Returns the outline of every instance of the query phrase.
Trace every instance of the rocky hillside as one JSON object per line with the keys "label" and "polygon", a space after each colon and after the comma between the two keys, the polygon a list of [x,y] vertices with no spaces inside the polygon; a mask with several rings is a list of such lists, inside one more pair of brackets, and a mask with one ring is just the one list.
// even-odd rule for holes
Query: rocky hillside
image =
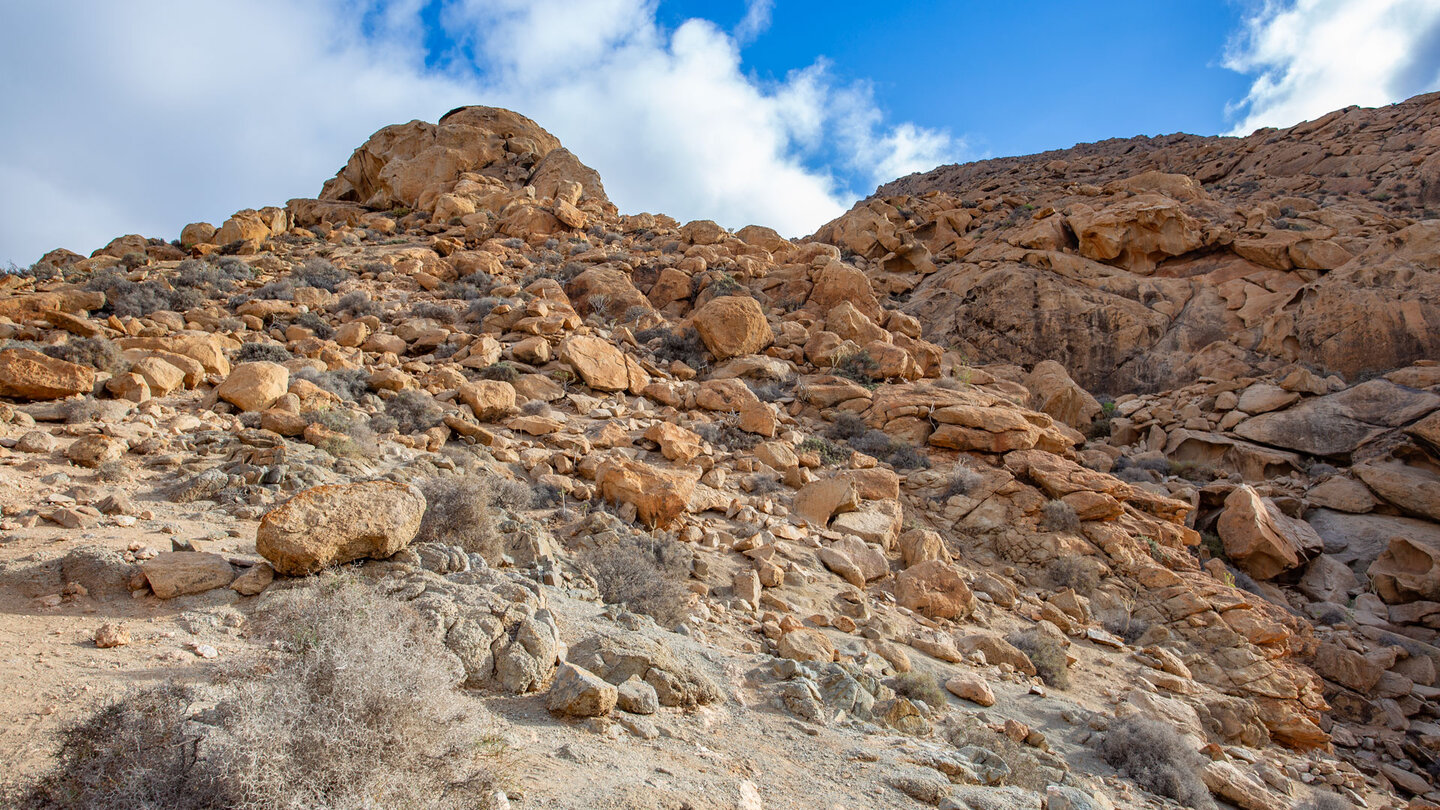
{"label": "rocky hillside", "polygon": [[1348,108],[1286,130],[1261,130],[1245,138],[1180,135],[1107,141],[1041,154],[949,166],[894,181],[815,234],[869,272],[895,307],[923,321],[927,340],[962,351],[974,362],[1061,362],[1084,386],[1111,394],[1171,388],[1205,376],[1231,378],[1299,362],[1352,381],[1440,354],[1440,288],[1433,270],[1440,262],[1440,233],[1433,219],[1440,206],[1440,93],[1379,109]]}
{"label": "rocky hillside", "polygon": [[[1241,141],[1181,137],[1131,150],[1115,143],[910,177],[806,240],[615,210],[599,177],[532,120],[483,106],[380,130],[315,197],[186,227],[175,242],[125,235],[88,257],[57,249],[25,273],[0,277],[0,672],[11,687],[0,703],[10,804],[44,807],[166,806],[814,808],[882,808],[1434,807],[1440,763],[1440,510],[1435,507],[1440,367],[1425,358],[1437,223],[1412,220],[1376,191],[1423,190],[1440,130],[1420,131],[1440,99],[1423,99]],[[1314,132],[1348,145],[1374,185],[1307,185],[1294,173]],[[1324,301],[1360,314],[1319,340],[1311,328]]]}

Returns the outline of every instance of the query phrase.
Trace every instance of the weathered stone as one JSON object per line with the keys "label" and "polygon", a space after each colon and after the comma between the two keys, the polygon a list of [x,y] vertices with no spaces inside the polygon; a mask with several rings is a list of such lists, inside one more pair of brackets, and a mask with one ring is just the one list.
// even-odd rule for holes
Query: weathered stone
{"label": "weathered stone", "polygon": [[154,594],[163,600],[229,586],[235,577],[233,568],[223,556],[211,553],[182,552],[163,552],[142,564],[141,569]]}
{"label": "weathered stone", "polygon": [[95,375],[93,369],[64,361],[30,349],[17,348],[0,351],[0,396],[34,400],[52,400],[79,394],[90,394],[95,385]]}
{"label": "weathered stone", "polygon": [[565,663],[557,668],[554,680],[546,697],[547,708],[553,713],[573,717],[597,717],[607,715],[615,706],[618,699],[618,689],[598,676],[574,664]]}
{"label": "weathered stone", "polygon": [[323,486],[301,491],[284,504],[268,512],[262,517],[256,536],[256,550],[268,560],[277,572],[289,576],[309,575],[329,566],[364,558],[385,559],[408,545],[418,531],[426,506],[425,498],[415,487],[390,482],[370,482]]}
{"label": "weathered stone", "polygon": [[974,596],[953,565],[937,560],[918,563],[897,575],[895,593],[898,604],[932,619],[953,618],[962,618],[969,615],[974,606]]}

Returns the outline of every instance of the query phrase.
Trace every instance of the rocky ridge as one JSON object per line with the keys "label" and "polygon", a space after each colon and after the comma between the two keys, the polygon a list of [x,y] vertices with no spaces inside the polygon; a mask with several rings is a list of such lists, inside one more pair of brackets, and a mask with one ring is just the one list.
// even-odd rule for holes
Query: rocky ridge
{"label": "rocky ridge", "polygon": [[[810,807],[792,778],[820,779],[840,806],[1045,807],[1165,806],[1102,754],[1132,716],[1162,720],[1201,760],[1202,791],[1241,808],[1286,808],[1320,793],[1370,807],[1428,806],[1440,747],[1433,481],[1438,374],[1426,359],[1435,228],[1375,199],[1376,189],[1432,188],[1434,97],[1235,141],[1186,137],[981,164],[899,181],[807,240],[614,210],[597,175],[531,120],[481,106],[378,131],[316,197],[186,227],[175,244],[126,235],[88,257],[55,250],[27,274],[0,277],[0,372],[5,599],[37,623],[103,615],[105,653],[177,643],[150,624],[175,620],[192,645],[169,665],[250,654],[242,629],[269,598],[319,586],[335,564],[416,611],[455,660],[458,682],[555,784],[594,779],[596,762],[662,755],[685,766],[625,773],[577,795],[536,783],[514,784],[491,804],[668,806]],[[1401,322],[1378,317],[1318,340],[1305,301],[1338,300],[1360,313],[1388,295],[1416,304]],[[475,479],[496,490],[493,537],[472,539],[457,490]],[[608,560],[679,589],[617,596]],[[708,775],[707,726],[740,778]],[[1385,163],[1332,161],[1302,147],[1323,135],[1330,152],[1375,156]],[[1331,182],[1364,165],[1371,185]],[[1020,281],[1048,296],[1024,303]]]}
{"label": "rocky ridge", "polygon": [[1440,204],[1440,93],[1377,109],[1347,108],[1285,130],[1264,129],[1244,138],[1178,135],[1111,140],[1028,156],[980,161],[897,179],[818,232],[815,239],[840,246],[849,260],[866,269],[899,309],[924,322],[926,339],[962,351],[975,362],[1060,362],[1088,389],[1112,394],[1169,389],[1207,375],[1243,376],[1301,362],[1351,378],[1390,370],[1437,354],[1436,212]]}

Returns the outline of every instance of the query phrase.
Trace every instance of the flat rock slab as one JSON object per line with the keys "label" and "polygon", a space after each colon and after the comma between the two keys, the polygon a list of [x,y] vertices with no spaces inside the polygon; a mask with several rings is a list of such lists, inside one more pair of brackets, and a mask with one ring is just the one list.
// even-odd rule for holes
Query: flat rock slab
{"label": "flat rock slab", "polygon": [[211,553],[181,551],[160,553],[143,564],[141,569],[156,596],[165,599],[226,587],[235,579],[234,569],[223,556]]}

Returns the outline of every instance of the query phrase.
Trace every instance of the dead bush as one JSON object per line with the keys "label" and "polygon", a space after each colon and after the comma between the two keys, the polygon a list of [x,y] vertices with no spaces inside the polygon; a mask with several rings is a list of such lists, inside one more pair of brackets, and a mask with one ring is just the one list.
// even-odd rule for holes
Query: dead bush
{"label": "dead bush", "polygon": [[1034,665],[1038,674],[1046,684],[1058,688],[1067,688],[1069,684],[1066,652],[1061,642],[1034,629],[1030,629],[1005,637],[1008,642],[1026,654]]}
{"label": "dead bush", "polygon": [[984,479],[979,473],[967,467],[957,465],[946,483],[946,487],[936,499],[944,501],[957,495],[965,495],[979,488],[983,483]]}
{"label": "dead bush", "polygon": [[18,797],[17,805],[55,810],[266,808],[487,808],[496,785],[488,761],[498,745],[476,703],[455,689],[461,675],[454,660],[412,609],[347,580],[338,580],[284,594],[258,623],[257,634],[271,649],[261,660],[235,667],[207,686],[163,685],[131,693],[63,732],[56,767]]}
{"label": "dead bush", "polygon": [[1042,514],[1041,525],[1044,530],[1057,532],[1061,531],[1074,532],[1080,530],[1080,521],[1074,508],[1068,503],[1058,500],[1051,500],[1046,502],[1042,508]]}
{"label": "dead bush", "polygon": [[991,728],[968,712],[957,712],[950,715],[945,722],[942,733],[946,740],[959,749],[973,746],[995,753],[1009,766],[1010,772],[1001,783],[1031,790],[1043,792],[1052,781],[1033,749]]}
{"label": "dead bush", "polygon": [[316,288],[334,293],[350,277],[349,273],[337,267],[328,260],[320,257],[312,257],[305,261],[302,268],[292,273],[293,281],[300,286]]}
{"label": "dead bush", "polygon": [[117,345],[107,339],[99,337],[78,337],[61,344],[42,347],[41,351],[52,357],[114,374],[119,372],[127,366]]}
{"label": "dead bush", "polygon": [[693,552],[683,543],[653,539],[642,535],[631,535],[600,546],[585,553],[579,560],[580,568],[595,580],[602,599],[608,604],[624,605],[630,610],[650,615],[662,626],[672,628],[681,623],[687,615],[690,594],[684,584],[690,576]]}
{"label": "dead bush", "polygon": [[[434,398],[424,391],[413,389],[404,389],[386,403],[385,414],[395,430],[402,434],[410,434],[423,432],[440,424],[443,419],[444,411]],[[391,425],[387,423],[378,424],[372,420],[372,428],[380,430]]]}
{"label": "dead bush", "polygon": [[1316,792],[1296,805],[1293,810],[1354,810],[1354,804],[1342,797],[1334,793],[1324,792]]}
{"label": "dead bush", "polygon": [[937,677],[932,674],[913,671],[899,674],[894,680],[893,687],[896,693],[909,699],[922,701],[931,708],[942,709],[948,705],[947,694]]}
{"label": "dead bush", "polygon": [[282,364],[294,359],[292,353],[280,344],[260,341],[244,343],[236,354],[236,362],[242,363],[246,362],[265,361]]}
{"label": "dead bush", "polygon": [[488,472],[478,471],[462,477],[428,479],[420,485],[428,502],[415,542],[439,542],[459,546],[466,551],[479,554],[493,565],[498,565],[505,551],[503,539],[497,528],[497,514],[502,506],[513,510],[528,508],[534,496],[529,488]]}
{"label": "dead bush", "polygon": [[1060,556],[1051,562],[1046,572],[1053,586],[1057,591],[1068,588],[1083,596],[1090,596],[1099,585],[1099,575],[1096,567],[1083,557],[1075,556]]}
{"label": "dead bush", "polygon": [[1136,715],[1118,721],[1104,734],[1099,746],[1100,756],[1119,772],[1153,793],[1173,799],[1186,807],[1213,810],[1215,806],[1208,790],[1197,774],[1206,762],[1203,756],[1191,748],[1184,738],[1166,724]]}

